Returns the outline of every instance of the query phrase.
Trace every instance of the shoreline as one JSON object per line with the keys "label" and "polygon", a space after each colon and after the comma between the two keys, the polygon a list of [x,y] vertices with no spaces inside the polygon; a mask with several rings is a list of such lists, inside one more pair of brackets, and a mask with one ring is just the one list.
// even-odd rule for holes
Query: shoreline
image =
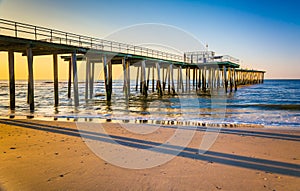
{"label": "shoreline", "polygon": [[103,115],[102,117],[96,116],[91,117],[86,115],[82,116],[57,116],[59,117],[53,116],[50,117],[46,116],[22,115],[9,115],[4,116],[0,116],[0,119],[7,120],[11,119],[14,120],[33,120],[53,122],[68,122],[73,123],[80,122],[103,123],[109,122],[112,123],[140,124],[144,124],[177,127],[175,126],[179,126],[190,127],[188,126],[196,127],[219,128],[257,128],[280,129],[300,129],[300,126],[274,125],[254,124],[247,123],[225,122],[211,122],[195,120],[178,120],[174,118],[158,119],[156,120],[150,117],[132,117],[128,118],[118,117],[114,117]]}
{"label": "shoreline", "polygon": [[[75,123],[69,122],[30,120],[18,120],[0,119],[0,155],[1,159],[0,174],[0,187],[4,190],[138,190],[297,190],[300,186],[300,130],[296,129],[239,128],[222,128],[216,141],[208,151],[202,155],[196,154],[205,131],[196,130],[194,137],[185,150],[180,153],[171,160],[154,168],[136,170],[123,168],[115,166],[95,155],[86,144],[79,133]],[[174,128],[161,128],[147,135],[137,134],[126,131],[119,124],[113,123],[103,123],[104,127],[107,133],[120,141],[129,141],[135,146],[140,144],[144,145],[165,142],[174,132]],[[143,128],[142,123],[137,126]]]}

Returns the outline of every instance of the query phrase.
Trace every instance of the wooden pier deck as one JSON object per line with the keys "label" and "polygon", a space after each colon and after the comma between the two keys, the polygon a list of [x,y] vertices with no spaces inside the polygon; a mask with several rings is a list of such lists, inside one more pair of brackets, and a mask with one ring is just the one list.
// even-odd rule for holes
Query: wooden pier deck
{"label": "wooden pier deck", "polygon": [[155,92],[162,96],[166,94],[174,94],[188,92],[193,89],[199,94],[212,92],[214,89],[223,88],[225,92],[237,90],[238,86],[250,84],[263,83],[265,71],[239,69],[239,60],[229,56],[215,56],[215,53],[210,51],[188,52],[183,55],[178,55],[142,47],[100,39],[65,32],[7,20],[0,19],[0,51],[8,52],[9,76],[10,106],[11,111],[15,109],[15,69],[14,52],[21,53],[27,57],[28,71],[28,87],[27,100],[31,111],[34,111],[34,87],[33,56],[53,55],[54,93],[55,106],[59,106],[58,81],[58,59],[60,58],[69,62],[68,89],[68,97],[71,98],[71,85],[73,82],[73,98],[75,107],[79,106],[78,84],[77,61],[81,60],[85,60],[86,64],[86,80],[85,99],[92,99],[93,95],[95,78],[94,63],[103,63],[103,67],[105,78],[106,99],[110,102],[112,94],[113,73],[112,66],[118,64],[123,66],[124,86],[124,91],[125,99],[128,99],[133,88],[130,87],[130,78],[131,80],[130,68],[136,67],[137,71],[134,75],[136,78],[136,84],[135,91],[139,91],[142,95],[146,96],[150,93]]}

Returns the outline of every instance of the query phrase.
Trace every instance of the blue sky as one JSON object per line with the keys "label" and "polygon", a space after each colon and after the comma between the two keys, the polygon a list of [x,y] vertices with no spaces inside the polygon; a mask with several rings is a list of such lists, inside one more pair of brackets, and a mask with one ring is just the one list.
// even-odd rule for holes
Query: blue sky
{"label": "blue sky", "polygon": [[203,43],[209,44],[209,48],[221,54],[229,54],[242,60],[241,66],[252,68],[267,70],[266,78],[300,78],[300,2],[288,0],[284,1],[248,0],[202,0],[198,1],[194,0],[180,0],[124,1],[113,0],[91,1],[66,0],[64,1],[54,0],[50,1],[42,0],[0,0],[0,17],[4,18],[48,27],[101,38],[121,28],[136,24],[145,23],[161,23],[176,26],[192,34],[196,37]]}

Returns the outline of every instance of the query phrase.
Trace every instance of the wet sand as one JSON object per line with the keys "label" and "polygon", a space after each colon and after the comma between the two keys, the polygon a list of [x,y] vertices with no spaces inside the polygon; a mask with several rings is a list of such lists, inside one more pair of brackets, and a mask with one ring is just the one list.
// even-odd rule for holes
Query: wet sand
{"label": "wet sand", "polygon": [[[217,140],[205,154],[199,156],[197,152],[205,131],[205,128],[199,128],[187,148],[169,162],[152,168],[139,170],[127,169],[115,166],[103,160],[94,154],[86,145],[77,130],[75,123],[67,122],[28,120],[6,120],[0,119],[0,190],[104,190],[277,190],[299,190],[300,186],[300,130],[285,128],[278,129],[258,128],[222,128]],[[162,143],[174,134],[175,128],[161,128],[147,135],[130,133],[116,123],[105,123],[105,128],[109,134],[117,136],[120,141],[129,139],[136,145],[141,144]]]}

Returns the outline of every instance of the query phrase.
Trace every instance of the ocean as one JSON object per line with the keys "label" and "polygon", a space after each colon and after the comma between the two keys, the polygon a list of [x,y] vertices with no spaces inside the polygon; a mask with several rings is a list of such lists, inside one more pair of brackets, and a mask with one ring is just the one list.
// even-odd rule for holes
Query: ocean
{"label": "ocean", "polygon": [[195,90],[191,89],[191,92],[177,95],[167,95],[160,99],[156,94],[151,94],[151,81],[150,83],[149,98],[145,98],[135,91],[135,82],[131,80],[131,96],[129,100],[124,99],[122,80],[113,82],[113,94],[111,103],[107,103],[105,97],[104,85],[103,81],[96,81],[94,91],[96,95],[92,100],[85,100],[85,83],[79,83],[80,105],[78,108],[74,108],[72,99],[67,99],[67,82],[59,82],[59,106],[54,108],[54,92],[53,83],[49,81],[35,81],[35,110],[33,114],[29,110],[29,106],[26,102],[27,90],[27,81],[16,81],[16,110],[12,114],[9,109],[9,93],[7,81],[0,81],[0,116],[7,117],[13,115],[17,117],[29,117],[62,120],[95,121],[111,120],[114,121],[152,123],[163,123],[167,122],[171,124],[178,122],[183,124],[193,122],[198,125],[209,124],[215,125],[220,124],[227,126],[241,126],[246,125],[255,126],[288,127],[300,127],[300,80],[265,80],[263,84],[258,84],[239,87],[237,91],[229,93],[221,97],[211,95],[197,95]]}

